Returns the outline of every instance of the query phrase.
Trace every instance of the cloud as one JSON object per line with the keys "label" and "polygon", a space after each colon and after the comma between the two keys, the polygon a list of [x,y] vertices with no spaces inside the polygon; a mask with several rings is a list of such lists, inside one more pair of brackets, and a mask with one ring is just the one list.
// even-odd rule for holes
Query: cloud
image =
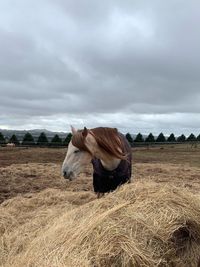
{"label": "cloud", "polygon": [[184,3],[178,0],[174,1],[161,2],[155,0],[148,3],[144,1],[82,1],[46,0],[39,2],[23,0],[14,4],[9,0],[0,3],[0,115],[0,126],[11,128],[47,128],[64,130],[65,125],[74,123],[78,126],[86,125],[108,125],[132,132],[163,131],[198,131],[198,121],[200,93],[199,89],[200,83],[199,71],[200,67],[200,31],[199,27],[200,19],[198,12],[200,6],[199,2],[194,0]]}

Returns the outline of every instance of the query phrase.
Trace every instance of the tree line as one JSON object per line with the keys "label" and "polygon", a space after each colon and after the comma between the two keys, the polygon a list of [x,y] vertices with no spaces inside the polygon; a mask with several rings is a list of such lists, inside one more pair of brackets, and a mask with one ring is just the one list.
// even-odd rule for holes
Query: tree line
{"label": "tree line", "polygon": [[127,132],[126,137],[130,144],[135,143],[142,143],[146,142],[147,143],[156,143],[173,142],[181,142],[179,143],[187,142],[191,142],[200,141],[200,133],[197,137],[192,133],[187,137],[183,134],[179,136],[178,135],[177,139],[173,133],[171,134],[167,137],[165,137],[163,133],[161,133],[156,137],[151,133],[146,137],[142,137],[144,136],[140,133],[137,134],[135,138],[132,138],[131,134]]}
{"label": "tree line", "polygon": [[70,132],[63,141],[58,134],[54,134],[56,135],[50,140],[49,140],[44,132],[41,133],[38,138],[35,138],[28,132],[24,135],[23,140],[20,142],[15,134],[13,134],[7,141],[6,139],[0,131],[0,144],[13,143],[16,145],[27,145],[50,146],[67,146],[69,143],[71,139],[72,135]]}
{"label": "tree line", "polygon": [[[61,139],[57,133],[51,140],[49,140],[44,132],[41,133],[37,139],[33,139],[35,138],[28,132],[24,135],[22,142],[20,142],[15,134],[13,134],[9,140],[6,140],[6,139],[0,131],[0,144],[13,143],[16,145],[28,145],[49,146],[67,146],[69,143],[73,134],[69,133],[64,140]],[[200,141],[200,133],[197,137],[192,133],[187,137],[183,134],[179,136],[176,138],[174,134],[170,134],[170,136],[166,137],[165,137],[163,133],[161,133],[156,137],[151,133],[146,137],[145,137],[140,133],[137,134],[135,138],[133,138],[131,134],[127,132],[126,137],[130,144],[139,143],[153,143],[174,142],[181,142],[179,143],[187,142],[191,142]]]}

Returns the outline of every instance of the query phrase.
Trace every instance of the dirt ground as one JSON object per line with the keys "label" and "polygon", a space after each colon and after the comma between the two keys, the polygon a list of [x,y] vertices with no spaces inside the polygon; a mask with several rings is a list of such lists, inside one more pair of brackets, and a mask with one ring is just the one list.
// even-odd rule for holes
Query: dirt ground
{"label": "dirt ground", "polygon": [[[17,195],[25,195],[29,196],[35,192],[39,192],[47,188],[52,188],[76,192],[83,191],[92,191],[92,170],[90,165],[86,168],[85,173],[80,175],[77,179],[71,182],[63,180],[60,173],[62,163],[66,153],[66,149],[60,148],[4,148],[0,147],[0,203],[6,199],[11,198]],[[195,193],[200,191],[200,147],[193,148],[189,145],[170,145],[166,146],[151,148],[133,148],[133,173],[132,182],[139,180],[148,181],[154,181],[160,183],[171,183],[180,187],[186,187]]]}

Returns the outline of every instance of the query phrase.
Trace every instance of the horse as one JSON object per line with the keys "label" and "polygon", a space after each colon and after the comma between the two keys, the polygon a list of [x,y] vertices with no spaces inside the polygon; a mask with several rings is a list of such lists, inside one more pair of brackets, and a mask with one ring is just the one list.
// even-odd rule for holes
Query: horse
{"label": "horse", "polygon": [[113,191],[122,184],[131,182],[131,176],[132,168],[131,164],[132,160],[132,154],[131,147],[124,135],[115,128],[101,127],[90,129],[85,128],[82,130],[77,130],[71,126],[72,138],[69,144],[66,156],[62,165],[62,174],[64,178],[70,181],[76,178],[78,174],[82,171],[84,166],[90,163],[93,165],[93,185],[94,191],[99,199],[101,197],[106,193]]}
{"label": "horse", "polygon": [[15,147],[15,143],[8,143],[7,142],[6,147]]}

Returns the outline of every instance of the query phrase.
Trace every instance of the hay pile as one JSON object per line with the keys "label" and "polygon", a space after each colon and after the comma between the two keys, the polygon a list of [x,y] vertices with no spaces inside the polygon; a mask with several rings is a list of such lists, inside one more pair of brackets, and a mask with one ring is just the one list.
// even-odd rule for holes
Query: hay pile
{"label": "hay pile", "polygon": [[200,197],[184,189],[160,185],[152,182],[146,183],[139,182],[127,185],[99,200],[93,200],[92,192],[78,193],[63,192],[59,190],[47,190],[41,193],[36,193],[30,198],[19,197],[5,202],[0,206],[0,265],[6,267],[10,266],[19,267],[23,266],[30,267],[51,267],[78,266],[82,267],[95,266],[146,266],[150,267],[161,266],[197,267],[200,262]]}

